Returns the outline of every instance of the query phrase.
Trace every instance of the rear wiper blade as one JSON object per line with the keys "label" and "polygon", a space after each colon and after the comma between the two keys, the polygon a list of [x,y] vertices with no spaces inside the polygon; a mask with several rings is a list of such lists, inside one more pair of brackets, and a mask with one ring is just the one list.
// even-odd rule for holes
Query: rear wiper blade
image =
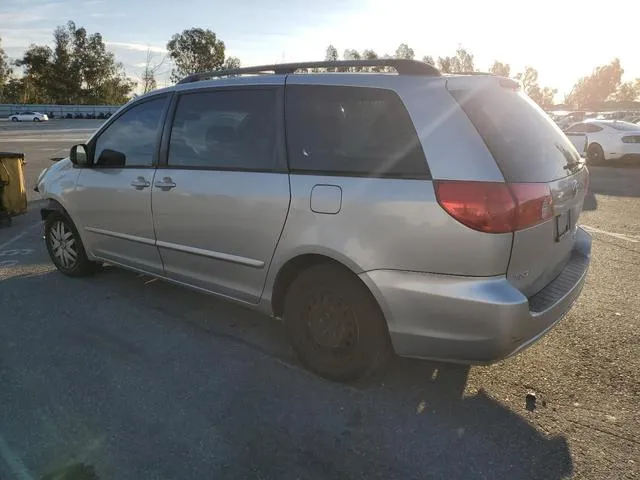
{"label": "rear wiper blade", "polygon": [[577,161],[575,162],[570,162],[566,164],[566,165],[562,167],[567,170],[571,170],[575,167],[579,166],[583,166],[585,162],[583,161]]}

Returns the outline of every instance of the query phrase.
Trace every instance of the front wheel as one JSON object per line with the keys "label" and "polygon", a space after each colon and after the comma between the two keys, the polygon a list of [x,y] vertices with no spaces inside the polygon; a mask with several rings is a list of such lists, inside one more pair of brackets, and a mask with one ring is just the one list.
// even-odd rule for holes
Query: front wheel
{"label": "front wheel", "polygon": [[602,148],[599,144],[595,143],[589,146],[587,152],[587,163],[592,165],[604,162],[605,158],[604,157],[604,152]]}
{"label": "front wheel", "polygon": [[290,341],[300,360],[307,368],[328,379],[338,381],[349,381],[358,379],[378,369],[389,356],[391,349],[387,325],[377,303],[365,285],[352,273],[337,265],[328,263],[314,266],[303,272],[296,278],[287,292],[284,308],[284,321]]}
{"label": "front wheel", "polygon": [[59,212],[52,212],[47,217],[45,221],[45,240],[48,252],[53,263],[60,272],[71,277],[79,277],[89,275],[97,270],[100,265],[89,260],[87,256],[80,237],[72,221],[65,215]]}
{"label": "front wheel", "polygon": [[13,122],[17,122],[18,120],[18,118],[16,117],[12,117],[11,120]]}
{"label": "front wheel", "polygon": [[34,117],[33,120],[33,122],[40,122],[40,119],[38,117]]}

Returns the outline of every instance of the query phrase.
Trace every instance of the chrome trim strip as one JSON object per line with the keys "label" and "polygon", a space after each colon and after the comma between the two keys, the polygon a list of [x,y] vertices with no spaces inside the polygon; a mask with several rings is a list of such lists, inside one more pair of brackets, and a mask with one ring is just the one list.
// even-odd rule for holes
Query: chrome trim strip
{"label": "chrome trim strip", "polygon": [[264,268],[265,262],[253,259],[219,252],[193,247],[162,241],[157,241],[156,244],[158,247],[205,257],[243,265],[255,268]]}
{"label": "chrome trim strip", "polygon": [[156,245],[156,240],[137,236],[105,230],[93,227],[86,226],[83,230],[90,232],[107,236],[131,241],[148,245]]}

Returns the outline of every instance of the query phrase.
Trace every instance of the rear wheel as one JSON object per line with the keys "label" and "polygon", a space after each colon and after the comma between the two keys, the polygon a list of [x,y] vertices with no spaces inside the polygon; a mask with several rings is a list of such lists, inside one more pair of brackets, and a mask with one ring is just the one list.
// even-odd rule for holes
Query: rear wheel
{"label": "rear wheel", "polygon": [[594,144],[589,145],[587,152],[587,163],[592,164],[602,163],[604,160],[604,152],[601,146],[596,143],[592,143]]}
{"label": "rear wheel", "polygon": [[13,122],[17,122],[18,120],[18,118],[14,116],[14,117],[11,118],[12,123]]}
{"label": "rear wheel", "polygon": [[290,341],[300,360],[307,368],[328,379],[339,381],[354,380],[374,371],[381,366],[388,357],[391,349],[386,322],[375,300],[364,284],[350,272],[340,266],[328,263],[314,266],[303,272],[294,280],[287,293],[284,308],[284,321]]}
{"label": "rear wheel", "polygon": [[60,272],[71,277],[79,277],[89,275],[93,273],[99,268],[99,264],[89,260],[87,256],[80,237],[72,221],[65,215],[59,212],[52,212],[47,217],[45,221],[45,240],[48,252],[52,261]]}

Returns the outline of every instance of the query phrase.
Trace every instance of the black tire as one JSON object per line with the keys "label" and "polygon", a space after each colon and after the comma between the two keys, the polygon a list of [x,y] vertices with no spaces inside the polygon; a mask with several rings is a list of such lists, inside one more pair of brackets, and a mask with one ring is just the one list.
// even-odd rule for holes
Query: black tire
{"label": "black tire", "polygon": [[[72,277],[80,277],[89,275],[99,270],[100,264],[90,261],[87,256],[83,245],[77,230],[69,217],[59,212],[52,212],[46,217],[45,224],[45,241],[50,258],[58,270],[65,275]],[[59,243],[63,243],[62,247]]]}
{"label": "black tire", "polygon": [[592,165],[601,163],[605,160],[604,156],[604,152],[601,146],[598,143],[594,143],[588,146],[587,153],[587,163]]}
{"label": "black tire", "polygon": [[327,263],[314,266],[304,271],[293,281],[286,295],[284,309],[284,321],[289,339],[301,362],[310,370],[326,378],[336,381],[352,381],[368,375],[379,369],[389,357],[391,348],[387,326],[379,306],[368,289],[355,275],[338,265]]}
{"label": "black tire", "polygon": [[40,122],[40,119],[36,117],[34,117],[33,120],[33,122]]}
{"label": "black tire", "polygon": [[11,120],[13,122],[18,122],[18,118],[16,117],[12,117]]}

